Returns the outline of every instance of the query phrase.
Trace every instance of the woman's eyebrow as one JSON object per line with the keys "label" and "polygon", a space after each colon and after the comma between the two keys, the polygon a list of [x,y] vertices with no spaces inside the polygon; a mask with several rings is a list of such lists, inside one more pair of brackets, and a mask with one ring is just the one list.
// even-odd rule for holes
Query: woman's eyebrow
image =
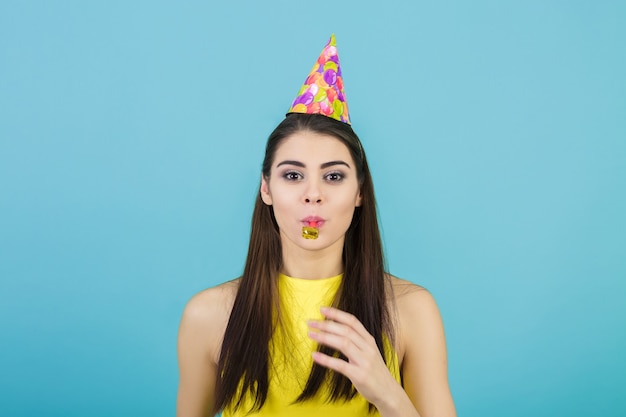
{"label": "woman's eyebrow", "polygon": [[301,162],[293,160],[286,160],[277,164],[277,168],[283,165],[293,165],[304,168],[305,166],[305,164]]}
{"label": "woman's eyebrow", "polygon": [[[320,165],[320,168],[323,169],[336,165],[344,165],[349,168],[351,168],[349,164],[345,162],[340,160],[335,160],[337,161],[332,161],[326,162]],[[292,165],[304,168],[307,166],[305,164],[299,161],[291,160],[286,160],[277,164],[277,168],[283,165]]]}
{"label": "woman's eyebrow", "polygon": [[344,165],[349,168],[350,168],[349,164],[345,162],[340,160],[335,160],[337,161],[332,161],[321,164],[320,167],[323,169],[327,168],[331,166],[338,165]]}

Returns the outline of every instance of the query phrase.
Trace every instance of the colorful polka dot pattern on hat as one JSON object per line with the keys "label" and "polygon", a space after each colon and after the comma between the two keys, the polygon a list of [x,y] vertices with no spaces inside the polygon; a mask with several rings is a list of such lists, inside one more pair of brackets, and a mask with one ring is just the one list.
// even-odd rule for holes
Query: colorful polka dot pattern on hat
{"label": "colorful polka dot pattern on hat", "polygon": [[345,123],[350,124],[347,101],[346,100],[341,69],[337,52],[335,36],[333,34],[323,50],[288,112],[289,113],[321,114]]}

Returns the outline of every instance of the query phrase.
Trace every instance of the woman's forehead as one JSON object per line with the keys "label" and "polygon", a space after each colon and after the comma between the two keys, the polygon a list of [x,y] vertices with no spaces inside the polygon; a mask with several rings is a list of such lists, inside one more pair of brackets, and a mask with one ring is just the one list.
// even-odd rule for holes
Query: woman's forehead
{"label": "woman's forehead", "polygon": [[307,161],[323,163],[332,160],[340,159],[348,161],[353,161],[348,147],[343,142],[334,136],[307,131],[301,131],[293,134],[284,139],[278,147],[274,159],[276,164],[285,159]]}

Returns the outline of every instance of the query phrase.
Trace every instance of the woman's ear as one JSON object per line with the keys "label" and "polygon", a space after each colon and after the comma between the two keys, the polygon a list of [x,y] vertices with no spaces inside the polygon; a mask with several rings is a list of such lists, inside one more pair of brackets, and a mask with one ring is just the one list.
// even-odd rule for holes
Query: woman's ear
{"label": "woman's ear", "polygon": [[272,200],[271,195],[269,189],[269,185],[267,179],[262,174],[261,179],[261,184],[260,191],[261,197],[263,201],[266,205],[271,206],[272,204]]}
{"label": "woman's ear", "polygon": [[362,204],[362,194],[360,189],[356,199],[355,206],[356,207],[360,207]]}

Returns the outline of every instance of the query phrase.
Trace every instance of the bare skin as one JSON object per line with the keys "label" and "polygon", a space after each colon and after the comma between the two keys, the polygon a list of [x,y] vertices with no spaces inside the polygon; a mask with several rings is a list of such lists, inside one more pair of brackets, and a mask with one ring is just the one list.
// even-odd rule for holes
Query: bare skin
{"label": "bare skin", "polygon": [[[363,379],[376,380],[391,387],[369,396],[383,416],[457,416],[448,385],[445,340],[441,318],[433,297],[423,288],[401,279],[390,276],[397,317],[396,340],[395,348],[404,379],[404,388],[397,384],[383,363],[384,371],[380,365],[377,369],[381,376]],[[177,403],[177,417],[205,416],[212,410],[217,376],[217,365],[223,336],[237,291],[238,281],[234,280],[203,291],[194,296],[186,306],[181,323],[178,343],[180,378]],[[376,349],[371,362],[379,365],[382,360]],[[357,389],[367,389],[353,380]],[[375,398],[383,392],[386,401]],[[356,379],[358,372],[345,373]],[[324,359],[314,358],[324,366]],[[321,326],[311,326],[317,332]],[[341,366],[334,366],[340,372]],[[363,374],[373,371],[366,369]],[[406,399],[410,399],[410,404],[405,403]],[[359,391],[367,398],[366,393]]]}
{"label": "bare skin", "polygon": [[[433,298],[428,291],[407,281],[389,276],[391,286],[389,306],[395,317],[396,350],[403,378],[404,387],[397,383],[386,366],[372,337],[355,317],[345,312],[330,308],[322,309],[325,320],[309,322],[309,338],[339,350],[347,357],[348,362],[312,351],[313,360],[348,377],[362,396],[376,407],[383,417],[433,416],[442,417],[456,417],[447,377],[447,358],[444,331],[439,311]],[[280,273],[304,279],[335,276],[343,271],[342,252],[346,232],[355,209],[361,204],[361,195],[353,160],[347,148],[335,137],[304,131],[290,136],[277,149],[271,175],[261,181],[261,196],[265,204],[272,205],[281,236],[283,264]],[[177,405],[177,417],[196,417],[208,415],[214,408],[217,367],[223,337],[238,288],[239,281],[235,280],[201,292],[193,297],[186,306],[180,327],[178,345],[180,377]],[[301,238],[302,221],[309,216],[316,216],[322,219],[319,238],[313,241]]]}

